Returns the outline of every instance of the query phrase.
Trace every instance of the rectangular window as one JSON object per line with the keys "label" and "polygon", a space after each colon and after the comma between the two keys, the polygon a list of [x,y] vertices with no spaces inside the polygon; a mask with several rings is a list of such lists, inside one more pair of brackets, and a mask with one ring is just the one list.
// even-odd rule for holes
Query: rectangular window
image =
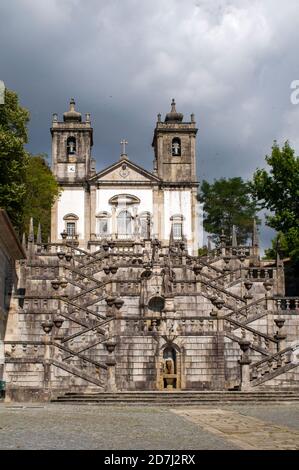
{"label": "rectangular window", "polygon": [[176,239],[181,239],[182,237],[182,224],[180,223],[174,223],[173,226],[173,238]]}
{"label": "rectangular window", "polygon": [[107,235],[108,233],[108,220],[106,219],[99,219],[98,222],[98,234],[101,235]]}
{"label": "rectangular window", "polygon": [[66,226],[67,234],[70,238],[71,237],[75,236],[76,230],[75,231],[76,226],[75,222],[67,222],[67,228]]}

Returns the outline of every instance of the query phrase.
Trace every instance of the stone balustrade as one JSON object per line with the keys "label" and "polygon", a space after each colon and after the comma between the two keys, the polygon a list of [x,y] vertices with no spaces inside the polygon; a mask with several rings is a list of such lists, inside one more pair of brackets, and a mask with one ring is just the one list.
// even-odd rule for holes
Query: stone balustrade
{"label": "stone balustrade", "polygon": [[256,363],[251,364],[250,369],[250,374],[251,380],[259,379],[265,375],[275,371],[276,370],[291,362],[291,358],[292,350],[291,348],[287,348],[286,350],[279,353],[275,354],[269,358],[263,360]]}
{"label": "stone balustrade", "polygon": [[276,305],[278,311],[286,311],[293,310],[291,311],[297,310],[299,313],[299,297],[285,297],[283,298],[274,298],[274,301]]}

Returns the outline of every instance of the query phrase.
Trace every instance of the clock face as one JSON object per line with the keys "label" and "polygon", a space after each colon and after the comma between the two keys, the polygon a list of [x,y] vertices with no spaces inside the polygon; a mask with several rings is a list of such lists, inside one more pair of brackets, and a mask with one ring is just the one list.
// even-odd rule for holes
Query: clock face
{"label": "clock face", "polygon": [[67,169],[68,167],[68,172],[71,173],[75,173],[75,165],[68,165]]}

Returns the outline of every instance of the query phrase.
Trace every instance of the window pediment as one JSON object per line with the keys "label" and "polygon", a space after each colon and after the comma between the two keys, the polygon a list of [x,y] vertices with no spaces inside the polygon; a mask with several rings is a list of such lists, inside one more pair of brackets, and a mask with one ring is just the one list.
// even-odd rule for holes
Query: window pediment
{"label": "window pediment", "polygon": [[126,205],[140,204],[140,199],[137,197],[133,195],[127,194],[121,194],[113,196],[109,201],[109,204],[114,205],[123,205],[128,206]]}
{"label": "window pediment", "polygon": [[70,221],[75,220],[79,220],[79,217],[75,214],[73,213],[70,213],[66,214],[63,218],[63,220],[68,220]]}

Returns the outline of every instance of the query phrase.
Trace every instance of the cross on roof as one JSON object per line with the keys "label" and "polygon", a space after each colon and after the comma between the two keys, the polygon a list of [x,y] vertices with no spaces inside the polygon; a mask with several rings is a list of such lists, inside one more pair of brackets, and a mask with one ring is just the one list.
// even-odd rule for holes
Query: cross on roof
{"label": "cross on roof", "polygon": [[126,155],[126,146],[128,143],[128,141],[124,139],[122,139],[120,143],[122,147],[121,155],[122,153],[122,155]]}

